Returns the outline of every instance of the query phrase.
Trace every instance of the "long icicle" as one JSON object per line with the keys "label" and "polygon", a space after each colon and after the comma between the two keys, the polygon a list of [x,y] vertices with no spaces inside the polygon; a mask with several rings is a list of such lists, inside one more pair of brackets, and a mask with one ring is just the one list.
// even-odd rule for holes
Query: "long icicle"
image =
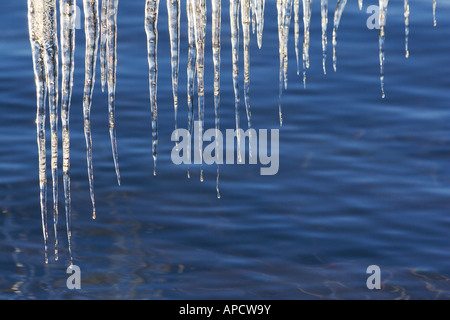
{"label": "long icicle", "polygon": [[70,111],[72,96],[74,65],[75,37],[75,0],[60,0],[61,28],[62,74],[61,120],[62,124],[63,156],[63,176],[67,235],[69,256],[72,265],[73,260],[71,246],[71,194],[70,189],[71,185],[70,180],[70,134],[69,130],[70,116]]}
{"label": "long icicle", "polygon": [[176,147],[178,151],[178,127],[177,123],[178,107],[178,84],[180,45],[180,0],[167,0],[168,22],[170,42],[172,77],[172,86],[174,105],[175,130],[176,136]]}
{"label": "long icicle", "polygon": [[309,51],[310,43],[310,32],[311,10],[311,0],[303,0],[303,12],[304,32],[303,55],[303,84],[305,88],[306,86],[306,70],[309,69],[310,65]]}
{"label": "long icicle", "polygon": [[244,59],[244,98],[246,110],[248,125],[249,129],[251,126],[251,114],[250,97],[249,93],[250,89],[250,18],[251,20],[250,14],[251,4],[250,0],[241,0],[241,9],[243,37]]}
{"label": "long icicle", "polygon": [[328,40],[327,35],[328,15],[328,0],[321,0],[321,15],[322,35],[322,40],[323,60],[323,71],[325,75],[326,73],[326,68],[327,50]]}
{"label": "long icicle", "polygon": [[283,75],[284,57],[283,55],[284,51],[283,30],[284,12],[283,7],[284,9],[284,0],[277,0],[277,21],[278,29],[279,51],[279,89],[279,117],[280,125],[281,127],[283,122],[282,111],[282,102],[283,82]]}
{"label": "long icicle", "polygon": [[379,16],[379,23],[380,27],[379,36],[379,48],[380,70],[380,82],[381,86],[382,98],[385,98],[384,81],[384,73],[385,51],[385,30],[386,22],[387,8],[389,1],[390,0],[379,0],[379,9],[380,7]]}
{"label": "long icicle", "polygon": [[53,217],[55,240],[55,260],[58,260],[58,238],[57,229],[59,212],[58,207],[58,94],[58,73],[59,69],[58,54],[57,23],[56,0],[50,0],[45,2],[45,9],[44,20],[40,23],[45,23],[44,28],[43,49],[44,47],[44,61],[49,102],[51,138],[51,167],[53,187]]}
{"label": "long icicle", "polygon": [[[187,93],[188,115],[188,130],[191,137],[193,136],[194,114],[194,92],[196,69],[196,52],[194,24],[195,15],[194,14],[194,6],[192,0],[186,0],[186,8],[188,20],[188,41],[189,45],[188,54],[187,77]],[[189,146],[188,155],[188,163],[191,163],[191,149]],[[190,179],[190,167],[188,164],[188,171],[187,175]],[[191,143],[188,144],[191,146]]]}
{"label": "long icicle", "polygon": [[108,92],[108,115],[109,129],[112,152],[117,180],[119,186],[121,183],[119,165],[117,145],[115,122],[115,107],[116,85],[117,57],[117,22],[118,0],[112,0],[108,2],[107,15],[107,66],[108,72],[107,76]]}
{"label": "long icicle", "polygon": [[294,0],[294,23],[295,43],[295,48],[297,67],[297,75],[300,75],[300,52],[299,48],[300,30],[300,0]]}
{"label": "long icicle", "polygon": [[409,0],[404,0],[404,8],[405,26],[405,57],[408,58],[409,58],[409,19],[410,13]]}
{"label": "long icicle", "polygon": [[333,39],[332,41],[333,45],[333,66],[335,73],[337,69],[337,33],[342,15],[346,5],[347,1],[348,0],[338,0],[337,3],[336,9],[334,15]]}
{"label": "long icicle", "polygon": [[96,213],[94,191],[94,177],[92,155],[92,141],[90,121],[90,116],[95,79],[95,73],[98,47],[99,31],[98,2],[97,0],[83,0],[85,19],[86,49],[85,60],[85,79],[83,103],[84,125],[84,133],[86,142],[88,175],[89,179],[90,193],[93,213],[92,214],[93,219],[96,219]]}
{"label": "long icicle", "polygon": [[102,0],[101,17],[101,30],[100,51],[100,55],[101,77],[101,82],[102,92],[104,92],[106,87],[107,77],[107,27],[108,3],[112,0]]}
{"label": "long icicle", "polygon": [[158,142],[158,118],[157,95],[157,85],[158,73],[157,60],[158,38],[158,32],[157,28],[159,11],[159,0],[147,0],[145,10],[145,27],[147,38],[148,59],[149,69],[149,85],[152,126],[152,151],[154,163],[154,168],[153,173],[156,177],[157,152]]}
{"label": "long icicle", "polygon": [[283,60],[284,58],[283,67],[283,73],[284,83],[285,89],[287,89],[288,83],[288,48],[289,32],[291,20],[292,12],[292,8],[293,0],[285,0],[284,4],[283,13],[284,18],[283,21]]}
{"label": "long icicle", "polygon": [[[216,136],[217,138],[219,134],[220,126],[220,77],[221,55],[220,57],[221,49],[221,0],[212,0],[212,45],[214,69],[214,98],[215,120],[215,124]],[[220,146],[219,144],[219,140],[216,138],[216,161],[217,165],[216,188],[217,196],[220,200],[221,194],[220,195],[219,181],[220,173],[219,164],[220,160],[218,151]]]}
{"label": "long icicle", "polygon": [[238,157],[238,162],[242,162],[241,148],[240,143],[240,118],[239,109],[240,105],[239,80],[239,12],[240,0],[230,0],[230,20],[231,34],[232,56],[232,60],[233,66],[232,70],[233,84],[235,99],[235,120],[236,124]]}
{"label": "long icicle", "polygon": [[196,68],[197,72],[198,111],[199,127],[198,138],[200,158],[201,162],[200,175],[200,181],[204,182],[203,171],[203,141],[204,115],[205,100],[204,93],[204,64],[205,54],[204,56],[205,48],[205,32],[207,20],[206,9],[206,0],[196,0],[194,6],[194,30],[196,46],[197,64]]}
{"label": "long icicle", "polygon": [[44,242],[44,253],[45,263],[48,264],[48,236],[47,213],[47,189],[46,158],[46,136],[45,132],[46,106],[47,86],[45,73],[43,39],[43,26],[41,21],[44,21],[44,2],[36,0],[28,0],[28,18],[29,36],[32,52],[33,66],[35,78],[37,111],[36,116],[37,144],[38,147],[39,169],[40,207],[41,211],[41,217]]}

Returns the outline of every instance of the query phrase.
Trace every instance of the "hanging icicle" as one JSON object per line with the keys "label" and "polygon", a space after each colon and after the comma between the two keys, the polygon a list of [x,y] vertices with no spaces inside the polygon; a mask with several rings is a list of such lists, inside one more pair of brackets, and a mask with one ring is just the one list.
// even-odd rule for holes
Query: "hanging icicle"
{"label": "hanging icicle", "polygon": [[295,40],[294,38],[295,48],[296,57],[297,69],[297,75],[300,75],[300,64],[299,60],[300,54],[299,48],[300,30],[300,0],[294,0],[294,5],[293,3],[294,9],[294,34]]}
{"label": "hanging icicle", "polygon": [[363,0],[358,0],[359,8],[361,11],[363,7]]}
{"label": "hanging icicle", "polygon": [[107,67],[108,71],[107,74],[108,96],[108,116],[110,139],[118,185],[120,185],[120,174],[118,156],[115,122],[115,111],[116,81],[117,59],[117,22],[118,0],[111,0],[108,2],[107,15]]}
{"label": "hanging icicle", "polygon": [[74,65],[75,37],[75,0],[60,0],[61,29],[61,43],[62,61],[61,112],[62,132],[63,154],[63,174],[64,192],[67,236],[68,242],[68,248],[71,265],[73,261],[71,246],[71,194],[70,189],[71,185],[70,178],[70,132],[69,128],[70,118],[70,111],[72,96]]}
{"label": "hanging icicle", "polygon": [[265,4],[265,0],[256,0],[255,11],[256,11],[257,31],[257,43],[260,50],[262,47],[263,32],[264,26],[264,18]]}
{"label": "hanging icicle", "polygon": [[239,14],[240,0],[230,0],[230,20],[231,34],[232,56],[232,61],[233,65],[232,70],[233,85],[235,98],[235,118],[237,137],[238,146],[237,147],[238,158],[238,162],[242,162],[240,140],[240,117],[239,110],[240,104],[239,81]]}
{"label": "hanging icicle", "polygon": [[112,0],[102,0],[101,17],[101,31],[100,50],[100,54],[101,76],[101,82],[102,92],[104,92],[106,87],[107,77],[107,28],[108,8],[109,4],[108,3]]}
{"label": "hanging icicle", "polygon": [[303,0],[303,11],[304,33],[303,56],[303,84],[305,88],[306,86],[306,69],[309,69],[310,63],[309,56],[310,36],[310,32],[311,10],[311,0]]}
{"label": "hanging icicle", "polygon": [[405,57],[408,58],[409,58],[409,19],[410,13],[409,0],[404,0],[404,8],[405,26]]}
{"label": "hanging icicle", "polygon": [[194,0],[194,29],[196,47],[197,63],[196,67],[197,71],[197,83],[198,109],[199,129],[198,127],[199,158],[201,163],[200,174],[200,181],[204,182],[203,171],[203,139],[204,117],[204,106],[205,102],[204,91],[204,72],[205,34],[207,20],[206,11],[206,0]]}
{"label": "hanging icicle", "polygon": [[156,177],[157,152],[158,142],[158,118],[157,95],[157,83],[158,75],[157,58],[158,36],[158,32],[157,28],[159,11],[159,0],[147,0],[145,10],[145,27],[147,38],[148,59],[149,69],[149,81],[150,101],[152,125],[152,150],[154,165],[153,173]]}
{"label": "hanging icicle", "polygon": [[348,0],[338,0],[334,16],[333,40],[333,66],[335,73],[337,69],[337,33],[342,15],[346,5],[347,1]]}
{"label": "hanging icicle", "polygon": [[[220,128],[220,74],[221,56],[220,58],[221,46],[221,0],[212,0],[212,45],[214,69],[214,101],[215,119],[215,123],[216,137],[218,137]],[[217,196],[220,200],[219,176],[220,176],[219,162],[220,160],[218,151],[220,146],[219,144],[219,140],[216,138],[216,161],[217,165],[216,188]]]}
{"label": "hanging icicle", "polygon": [[382,95],[382,98],[385,98],[384,81],[384,74],[385,52],[385,30],[386,22],[387,8],[389,1],[390,0],[379,0],[379,9],[380,7],[379,16],[379,23],[380,27],[379,38],[379,48],[380,70],[380,79]]}
{"label": "hanging icicle", "polygon": [[95,81],[95,73],[97,56],[99,32],[98,1],[94,0],[83,0],[85,19],[86,49],[85,58],[85,80],[83,104],[84,124],[84,130],[87,152],[87,162],[90,191],[93,212],[92,215],[93,219],[96,219],[96,213],[94,191],[94,179],[92,155],[92,141],[90,121],[90,115],[92,103],[92,99]]}
{"label": "hanging icicle", "polygon": [[[187,93],[188,115],[188,130],[191,137],[193,136],[194,120],[194,92],[196,69],[196,47],[195,42],[194,19],[195,19],[193,2],[190,0],[186,0],[186,7],[188,22],[188,43],[189,47],[188,52],[187,79]],[[188,163],[191,163],[191,147],[188,150]],[[190,167],[188,164],[188,178],[190,178]],[[191,146],[190,142],[188,146]]]}
{"label": "hanging icicle", "polygon": [[292,13],[293,0],[285,0],[283,10],[283,24],[282,28],[283,32],[282,34],[283,44],[283,73],[284,85],[285,89],[287,89],[288,83],[288,46],[289,32]]}
{"label": "hanging icicle", "polygon": [[326,73],[326,66],[327,50],[328,40],[327,35],[328,15],[328,0],[321,0],[321,16],[322,36],[322,41],[323,61],[323,71],[325,75]]}
{"label": "hanging icicle", "polygon": [[180,44],[180,0],[167,0],[168,22],[171,53],[172,82],[172,88],[174,105],[175,131],[176,135],[175,139],[176,143],[176,148],[178,151],[178,129],[177,121],[178,109],[178,82],[179,66]]}
{"label": "hanging icicle", "polygon": [[52,22],[52,18],[55,13],[55,8],[50,1],[46,3],[36,0],[28,0],[28,17],[29,37],[31,46],[36,88],[37,108],[36,122],[37,134],[37,141],[39,157],[39,176],[41,216],[44,241],[45,257],[45,263],[48,263],[48,241],[47,206],[47,174],[46,169],[47,163],[46,158],[46,136],[45,131],[46,109],[46,104],[45,100],[49,91],[50,84],[47,81],[47,73],[51,71],[46,68],[50,65],[45,61],[58,57],[46,50],[44,44],[47,42],[52,44],[56,43],[53,39],[54,35],[45,31],[49,30],[56,31],[53,27]]}
{"label": "hanging icicle", "polygon": [[251,116],[250,97],[249,93],[250,89],[250,18],[251,0],[241,0],[241,9],[243,37],[244,61],[244,99],[246,110],[248,125],[249,129],[251,126]]}
{"label": "hanging icicle", "polygon": [[282,100],[283,84],[284,80],[283,76],[284,62],[284,47],[283,32],[284,10],[283,11],[284,5],[284,0],[277,0],[277,22],[278,28],[279,50],[279,106],[279,117],[280,125],[281,127],[283,122],[282,111]]}

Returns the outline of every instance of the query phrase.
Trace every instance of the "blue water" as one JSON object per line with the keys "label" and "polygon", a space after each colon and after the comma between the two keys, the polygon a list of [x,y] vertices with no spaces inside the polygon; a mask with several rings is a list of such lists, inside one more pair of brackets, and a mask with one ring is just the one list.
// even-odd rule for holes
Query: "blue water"
{"label": "blue water", "polygon": [[[450,5],[444,1],[437,2],[437,27],[433,29],[432,0],[411,1],[410,58],[404,59],[403,2],[391,1],[386,32],[386,99],[381,99],[379,79],[378,32],[366,27],[367,14],[358,10],[356,1],[349,1],[339,29],[337,74],[332,71],[331,51],[331,11],[329,19],[328,75],[322,74],[322,62],[319,0],[313,3],[311,34],[311,63],[305,90],[296,72],[293,31],[289,43],[289,88],[283,95],[284,124],[280,131],[280,170],[276,176],[259,176],[260,165],[225,165],[221,167],[221,200],[215,194],[215,166],[205,166],[205,183],[199,182],[199,166],[192,166],[192,178],[188,181],[186,166],[175,166],[171,161],[173,116],[166,4],[161,1],[158,94],[160,133],[158,176],[152,176],[151,130],[143,1],[122,1],[119,5],[118,30],[117,135],[123,186],[117,186],[110,146],[107,121],[107,96],[101,92],[98,72],[92,112],[92,123],[97,220],[92,221],[85,153],[82,116],[82,93],[84,77],[84,31],[78,29],[76,43],[76,65],[71,125],[73,256],[82,273],[82,290],[72,292],[66,288],[68,257],[61,184],[59,239],[61,249],[59,261],[55,262],[51,253],[54,234],[50,233],[50,263],[45,265],[40,215],[35,117],[36,109],[34,79],[27,26],[25,1],[5,1],[0,26],[0,299],[387,299],[406,298],[421,299],[450,299],[450,41]],[[254,35],[251,44],[251,100],[254,128],[261,129],[278,129],[278,43],[275,2],[267,1],[263,48],[258,51]],[[234,99],[231,74],[231,52],[228,8],[223,8],[221,122],[222,129],[234,129]],[[186,93],[187,25],[183,4],[181,50],[179,127],[187,127]],[[214,128],[211,42],[208,25],[206,69],[206,128]],[[371,291],[366,288],[366,268],[373,264],[381,267],[382,289]],[[242,105],[241,124],[245,125],[245,113]]]}

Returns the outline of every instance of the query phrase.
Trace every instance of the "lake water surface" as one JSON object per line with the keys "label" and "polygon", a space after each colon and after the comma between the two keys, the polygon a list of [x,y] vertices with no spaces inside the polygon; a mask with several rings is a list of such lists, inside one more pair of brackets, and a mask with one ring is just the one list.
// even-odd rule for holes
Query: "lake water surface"
{"label": "lake water surface", "polygon": [[[50,249],[50,263],[45,265],[40,212],[35,117],[36,113],[35,90],[30,44],[28,38],[26,1],[4,2],[0,31],[0,299],[408,299],[450,299],[450,3],[438,0],[437,27],[433,27],[432,0],[411,1],[410,36],[410,58],[405,60],[403,2],[391,0],[386,31],[386,99],[381,99],[379,76],[378,31],[366,28],[368,0],[361,13],[356,1],[349,1],[339,28],[337,73],[332,72],[331,28],[335,1],[330,1],[328,74],[323,76],[319,1],[313,1],[311,29],[311,60],[306,90],[296,72],[293,26],[289,44],[289,88],[283,94],[283,128],[278,124],[278,41],[275,1],[266,0],[266,20],[262,50],[258,50],[254,35],[251,42],[251,102],[254,127],[258,129],[280,129],[280,170],[276,176],[259,176],[260,165],[222,165],[221,170],[221,199],[216,199],[215,182],[216,166],[205,166],[205,182],[200,183],[198,166],[192,166],[191,179],[187,180],[187,166],[175,166],[169,157],[174,144],[169,140],[174,126],[166,3],[161,1],[159,27],[159,80],[158,93],[160,141],[157,177],[153,176],[147,54],[144,26],[144,1],[120,1],[118,23],[117,113],[116,118],[122,186],[117,186],[110,146],[107,119],[107,95],[101,92],[98,72],[92,110],[92,124],[97,220],[92,221],[82,117],[82,96],[84,77],[84,31],[78,29],[76,41],[76,65],[71,121],[72,237],[74,262],[82,270],[82,290],[72,292],[66,288],[68,257],[61,180],[60,259],[55,263]],[[228,7],[223,9],[221,100],[221,128],[234,129],[234,101]],[[185,7],[182,12],[179,127],[187,126],[186,87],[187,41]],[[206,128],[214,128],[213,87],[210,20],[208,16],[206,68]],[[382,289],[371,291],[366,288],[367,267],[374,264],[381,267]],[[242,104],[240,124],[245,125],[245,113]]]}

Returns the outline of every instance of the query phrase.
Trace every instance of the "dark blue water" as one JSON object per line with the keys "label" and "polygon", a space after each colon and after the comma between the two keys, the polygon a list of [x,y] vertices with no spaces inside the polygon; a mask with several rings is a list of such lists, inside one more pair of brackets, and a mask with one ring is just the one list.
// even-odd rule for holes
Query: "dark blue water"
{"label": "dark blue water", "polygon": [[[349,1],[339,29],[338,72],[332,72],[331,53],[327,61],[328,76],[322,74],[322,62],[319,0],[313,3],[311,34],[311,64],[305,90],[296,72],[293,32],[289,44],[289,88],[283,95],[284,126],[280,130],[280,170],[276,176],[259,176],[259,165],[224,165],[221,169],[221,200],[215,194],[215,166],[205,166],[205,183],[199,182],[199,166],[192,166],[192,180],[187,179],[186,166],[175,166],[171,161],[173,114],[166,4],[161,1],[158,96],[160,129],[158,176],[152,176],[151,130],[143,1],[120,1],[118,22],[117,132],[122,186],[117,186],[110,146],[107,121],[107,95],[101,93],[98,72],[92,112],[95,185],[98,219],[92,221],[85,153],[82,116],[82,92],[84,77],[84,31],[77,31],[76,66],[71,125],[73,254],[75,263],[82,269],[82,290],[72,292],[66,288],[66,269],[69,264],[61,188],[60,260],[45,265],[40,215],[35,117],[36,109],[34,79],[24,0],[5,2],[0,26],[0,299],[117,299],[248,299],[385,299],[406,298],[423,299],[450,299],[450,54],[450,5],[444,1],[438,2],[437,27],[433,29],[432,0],[411,1],[410,59],[404,59],[403,1],[391,1],[386,32],[386,99],[381,99],[379,81],[378,32],[366,27],[367,14],[358,10],[356,1]],[[267,1],[263,50],[257,49],[255,36],[251,44],[251,100],[254,127],[258,129],[278,129],[278,42],[275,1]],[[234,129],[234,96],[232,87],[228,11],[226,7],[223,11],[221,121],[222,129]],[[187,127],[186,93],[187,25],[183,4],[181,50],[179,127]],[[211,42],[208,25],[206,69],[206,128],[214,128]],[[382,290],[371,291],[366,288],[366,268],[373,263],[381,268]],[[245,125],[245,112],[242,108],[240,124]],[[331,45],[331,21],[328,40]]]}

